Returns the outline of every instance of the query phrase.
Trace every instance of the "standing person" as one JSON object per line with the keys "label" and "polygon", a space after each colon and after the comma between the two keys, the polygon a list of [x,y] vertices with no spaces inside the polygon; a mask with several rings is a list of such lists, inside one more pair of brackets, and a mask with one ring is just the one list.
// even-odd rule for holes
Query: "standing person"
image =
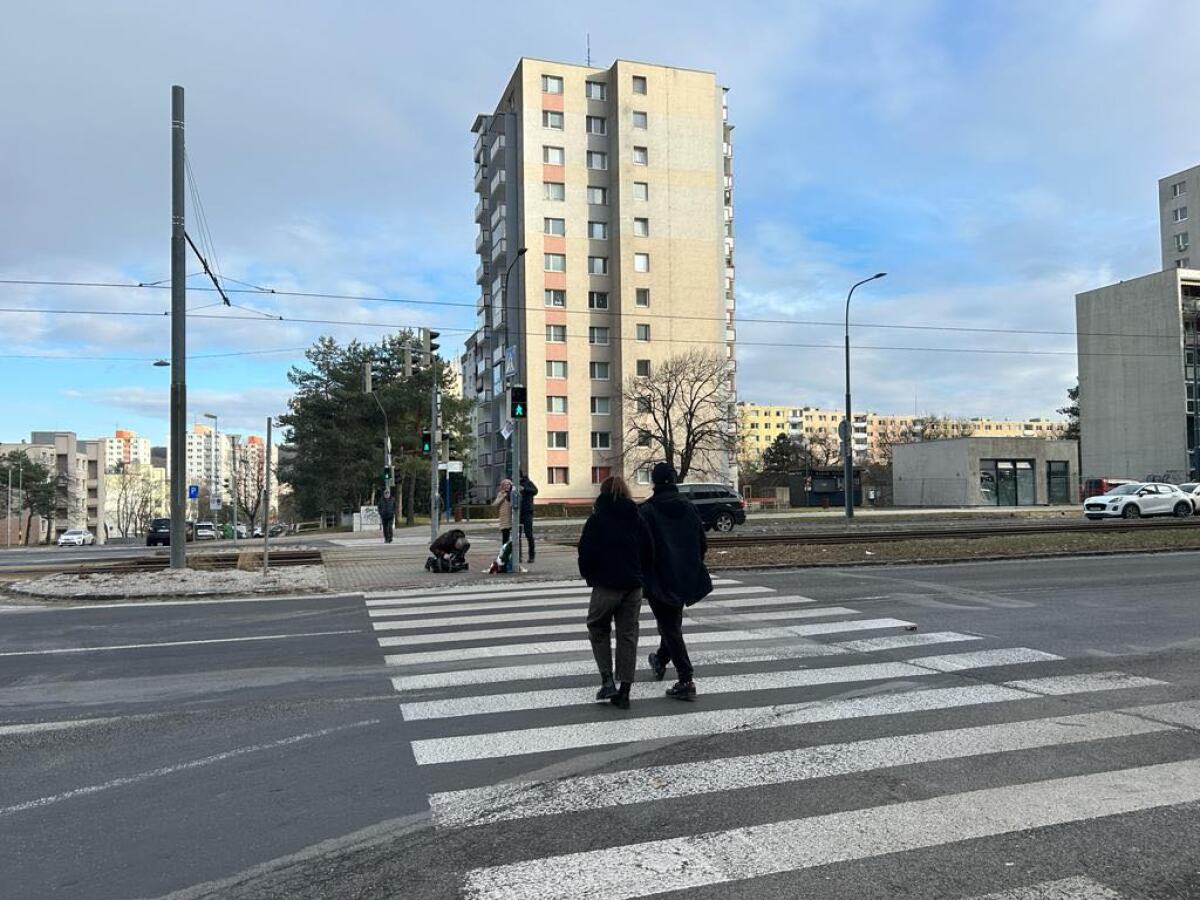
{"label": "standing person", "polygon": [[522,531],[528,546],[528,562],[532,564],[535,560],[535,546],[533,528],[534,505],[533,498],[539,493],[539,489],[529,478],[525,472],[519,474],[520,494],[519,520]]}
{"label": "standing person", "polygon": [[492,504],[498,507],[498,524],[501,531],[501,550],[510,541],[512,525],[512,493],[513,485],[510,479],[505,479],[500,482],[498,494]]}
{"label": "standing person", "polygon": [[396,503],[389,488],[385,488],[382,496],[377,507],[381,520],[385,543],[391,543],[393,539],[393,526],[396,510]]}
{"label": "standing person", "polygon": [[662,680],[668,664],[675,664],[678,682],[666,691],[667,696],[690,701],[696,697],[692,666],[682,632],[683,609],[697,602],[712,592],[712,582],[704,563],[707,547],[703,525],[694,507],[678,493],[676,472],[670,463],[657,463],[652,470],[653,495],[640,506],[640,514],[650,533],[655,549],[655,561],[645,578],[646,592],[660,637],[660,647],[648,657],[656,680]]}
{"label": "standing person", "polygon": [[[649,531],[640,516],[625,479],[611,475],[603,481],[592,513],[585,524],[578,546],[578,567],[581,575],[592,589],[587,621],[589,636],[602,684],[596,695],[597,700],[608,700],[621,709],[629,709],[629,695],[635,672],[644,573],[654,565],[654,550]],[[613,655],[610,637],[614,618],[616,622],[616,667],[614,680]]]}

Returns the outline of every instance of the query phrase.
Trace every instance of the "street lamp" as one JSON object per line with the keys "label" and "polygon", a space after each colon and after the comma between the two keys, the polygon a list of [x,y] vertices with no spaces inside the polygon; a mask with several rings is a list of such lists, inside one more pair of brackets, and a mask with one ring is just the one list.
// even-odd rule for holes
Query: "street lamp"
{"label": "street lamp", "polygon": [[851,398],[850,365],[849,311],[851,298],[856,288],[871,281],[885,277],[886,273],[881,272],[853,284],[847,296],[845,311],[845,396],[846,412],[841,431],[844,472],[844,487],[845,515],[847,519],[853,518],[854,497],[853,492],[853,456],[852,452],[853,426]]}
{"label": "street lamp", "polygon": [[[520,487],[521,419],[513,419],[512,454],[515,458],[511,476],[514,486],[510,496],[514,540],[510,566],[514,565],[519,570],[521,536],[520,523]],[[527,247],[520,247],[503,273],[501,297],[502,307],[507,312],[507,283],[510,272],[516,264],[527,252]],[[514,345],[518,348],[514,353],[514,371],[506,374],[511,378],[510,386],[518,381],[519,355],[519,346],[521,335],[519,312],[515,317],[517,327],[513,334],[518,338]]]}

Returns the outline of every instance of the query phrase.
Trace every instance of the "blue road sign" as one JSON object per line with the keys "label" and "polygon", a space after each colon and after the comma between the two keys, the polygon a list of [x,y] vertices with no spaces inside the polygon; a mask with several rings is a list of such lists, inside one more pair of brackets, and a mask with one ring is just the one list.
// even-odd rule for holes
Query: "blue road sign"
{"label": "blue road sign", "polygon": [[197,499],[199,491],[199,485],[188,485],[188,499]]}

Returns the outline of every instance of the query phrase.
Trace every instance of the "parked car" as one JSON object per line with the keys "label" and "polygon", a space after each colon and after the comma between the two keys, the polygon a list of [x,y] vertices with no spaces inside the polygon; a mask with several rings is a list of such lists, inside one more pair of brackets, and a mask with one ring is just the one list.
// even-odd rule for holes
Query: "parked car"
{"label": "parked car", "polygon": [[699,514],[705,528],[721,532],[731,532],[736,525],[743,525],[746,520],[745,503],[738,493],[728,486],[716,483],[691,483],[679,485],[680,494],[693,503]]}
{"label": "parked car", "polygon": [[1108,495],[1113,489],[1122,485],[1140,483],[1133,479],[1119,478],[1090,478],[1084,480],[1081,485],[1081,500]]}
{"label": "parked car", "polygon": [[239,524],[235,528],[237,539],[247,539],[250,535],[249,529],[245,525]]}
{"label": "parked car", "polygon": [[170,546],[170,532],[171,520],[168,518],[155,518],[151,520],[147,533],[146,542],[147,546],[154,546],[159,545],[166,546]]}
{"label": "parked car", "polygon": [[1153,482],[1141,483],[1136,482],[1117,486],[1104,495],[1087,499],[1083,505],[1084,515],[1091,520],[1118,517],[1128,519],[1159,515],[1173,515],[1179,518],[1191,516],[1195,510],[1191,496],[1176,486],[1164,483]]}
{"label": "parked car", "polygon": [[196,523],[194,531],[195,540],[217,540],[217,535],[216,526],[211,522],[203,521]]}
{"label": "parked car", "polygon": [[1191,496],[1194,512],[1200,512],[1200,482],[1192,482],[1179,485],[1180,489]]}
{"label": "parked car", "polygon": [[86,529],[80,528],[72,528],[63,533],[58,539],[57,545],[61,547],[68,546],[76,546],[93,545],[95,542],[95,537],[91,532]]}

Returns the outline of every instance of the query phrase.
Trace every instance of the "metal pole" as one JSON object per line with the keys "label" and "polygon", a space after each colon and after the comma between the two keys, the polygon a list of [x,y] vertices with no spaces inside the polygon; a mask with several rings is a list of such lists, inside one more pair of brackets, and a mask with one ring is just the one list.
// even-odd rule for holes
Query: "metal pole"
{"label": "metal pole", "polygon": [[440,499],[438,487],[439,481],[440,444],[439,401],[440,386],[439,369],[437,362],[431,352],[429,361],[432,380],[431,394],[430,463],[431,467],[430,480],[430,496],[431,542],[437,539],[439,532]]}
{"label": "metal pole", "polygon": [[[512,539],[513,547],[510,559],[509,571],[519,570],[521,546],[520,511],[521,495],[520,491],[521,439],[521,419],[515,418],[513,422],[512,455],[509,466],[510,478],[514,486],[510,497],[512,521]],[[516,326],[515,335],[518,339],[516,345],[518,352],[514,353],[515,371],[505,375],[509,378],[509,385],[520,384],[520,356],[519,351],[521,332],[521,324],[518,304],[511,310]],[[507,315],[509,311],[508,304],[507,284],[509,275],[514,266],[525,254],[527,248],[521,247],[506,268],[502,278],[502,307]],[[511,414],[511,395],[508,406]]]}
{"label": "metal pole", "polygon": [[11,547],[11,511],[13,494],[11,465],[9,464],[7,474],[7,490],[6,513],[6,549]]}
{"label": "metal pole", "polygon": [[266,447],[264,463],[264,485],[262,501],[264,509],[263,518],[263,572],[264,576],[268,573],[269,565],[270,499],[270,466],[272,434],[272,419],[268,416],[267,425]]}
{"label": "metal pole", "polygon": [[856,288],[870,281],[884,277],[887,273],[878,273],[871,277],[855,283],[848,292],[845,309],[845,403],[846,409],[842,447],[843,453],[844,497],[845,515],[848,520],[854,517],[853,447],[853,423],[851,397],[849,315],[851,298]]}
{"label": "metal pole", "polygon": [[179,569],[186,567],[186,484],[186,442],[186,281],[185,192],[184,89],[177,85],[172,87],[172,224],[171,247],[171,369],[170,410],[170,568]]}
{"label": "metal pole", "polygon": [[1193,389],[1193,454],[1192,467],[1194,477],[1200,478],[1200,301],[1196,301],[1193,307],[1194,316],[1193,325],[1192,385]]}
{"label": "metal pole", "polygon": [[237,521],[238,493],[237,474],[238,474],[237,455],[238,448],[236,436],[232,436],[231,444],[232,448],[232,467],[231,490],[233,509],[233,538],[235,545],[238,538]]}

